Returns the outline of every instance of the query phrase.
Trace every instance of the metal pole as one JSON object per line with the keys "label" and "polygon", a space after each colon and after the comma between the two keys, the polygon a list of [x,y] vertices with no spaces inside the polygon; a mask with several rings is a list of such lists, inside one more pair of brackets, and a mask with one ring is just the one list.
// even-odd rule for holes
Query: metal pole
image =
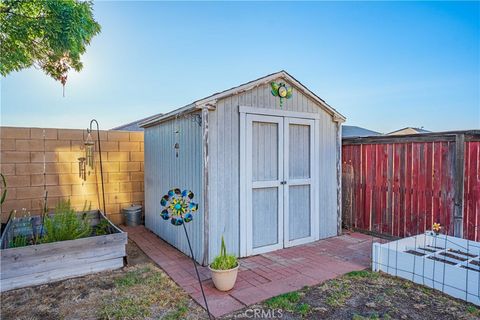
{"label": "metal pole", "polygon": [[107,214],[106,209],[105,197],[104,186],[102,158],[101,145],[100,138],[99,125],[97,120],[96,119],[92,119],[90,122],[90,128],[88,132],[92,132],[92,126],[93,122],[95,122],[97,129],[97,134],[98,144],[100,159],[100,169],[101,181],[102,191],[103,207],[103,211],[105,215]]}
{"label": "metal pole", "polygon": [[199,274],[197,267],[196,261],[195,261],[193,252],[189,238],[188,233],[184,222],[183,225],[182,223],[186,236],[187,240],[191,255],[194,266],[201,290],[205,304],[209,319],[211,319],[211,317],[207,301],[204,291],[203,287]]}

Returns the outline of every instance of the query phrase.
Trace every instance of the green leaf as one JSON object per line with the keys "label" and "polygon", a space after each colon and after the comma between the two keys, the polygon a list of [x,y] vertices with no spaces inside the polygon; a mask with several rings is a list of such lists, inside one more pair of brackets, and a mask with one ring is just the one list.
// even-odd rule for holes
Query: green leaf
{"label": "green leaf", "polygon": [[46,216],[44,222],[45,235],[41,240],[42,243],[48,243],[67,240],[72,240],[87,237],[91,235],[92,231],[89,220],[86,215],[81,216],[77,215],[75,211],[72,207],[70,201],[62,201],[55,207],[55,213],[51,216]]}
{"label": "green leaf", "polygon": [[293,88],[291,87],[287,89],[287,93],[286,98],[289,99],[293,94]]}
{"label": "green leaf", "polygon": [[93,17],[93,5],[91,1],[69,0],[31,0],[27,1],[9,0],[2,0],[0,4],[0,36],[2,40],[0,44],[0,74],[5,76],[12,72],[33,66],[38,66],[48,75],[57,80],[62,82],[66,81],[66,75],[72,69],[80,71],[82,67],[80,57],[86,50],[86,46],[90,44],[92,38],[100,32],[100,26]]}
{"label": "green leaf", "polygon": [[278,92],[278,90],[280,86],[279,84],[275,82],[271,82],[271,86],[272,90]]}
{"label": "green leaf", "polygon": [[220,253],[214,260],[210,266],[212,269],[219,270],[228,270],[234,268],[238,266],[238,262],[236,257],[233,255],[227,254],[226,247],[224,239],[224,237],[222,236]]}

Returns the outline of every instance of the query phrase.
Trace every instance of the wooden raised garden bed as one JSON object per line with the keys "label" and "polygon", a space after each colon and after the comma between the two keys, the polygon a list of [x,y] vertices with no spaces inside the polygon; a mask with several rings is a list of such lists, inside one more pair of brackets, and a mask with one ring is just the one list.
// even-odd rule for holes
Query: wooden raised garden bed
{"label": "wooden raised garden bed", "polygon": [[[90,211],[82,214],[87,214],[93,231],[91,236],[74,240],[70,240],[11,248],[8,247],[14,237],[21,234],[30,236],[34,230],[41,233],[41,216],[28,218],[31,223],[29,228],[23,227],[26,218],[11,220],[6,227],[1,239],[1,246],[0,255],[1,263],[0,292],[18,288],[42,284],[102,271],[115,269],[123,267],[126,254],[127,234],[111,223],[101,211]],[[108,234],[97,235],[97,226],[103,220],[103,229],[108,230]]]}

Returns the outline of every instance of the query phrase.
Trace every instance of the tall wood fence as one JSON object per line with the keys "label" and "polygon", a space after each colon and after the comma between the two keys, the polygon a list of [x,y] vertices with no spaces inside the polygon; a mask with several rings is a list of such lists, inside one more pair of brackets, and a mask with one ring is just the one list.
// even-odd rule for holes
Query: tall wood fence
{"label": "tall wood fence", "polygon": [[347,227],[398,237],[406,237],[422,233],[426,230],[431,230],[433,223],[440,223],[445,233],[474,240],[480,241],[480,130],[399,136],[385,136],[343,139],[342,160],[343,223]]}

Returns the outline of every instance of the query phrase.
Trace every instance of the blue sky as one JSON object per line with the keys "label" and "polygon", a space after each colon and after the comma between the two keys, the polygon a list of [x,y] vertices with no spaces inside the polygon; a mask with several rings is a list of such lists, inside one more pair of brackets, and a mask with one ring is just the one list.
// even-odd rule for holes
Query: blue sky
{"label": "blue sky", "polygon": [[382,132],[388,132],[406,126],[421,126],[433,131],[480,128],[480,3],[412,2],[396,3],[388,2],[340,3],[318,2],[291,3],[283,2],[212,3],[126,2],[94,2],[95,17],[102,27],[102,33],[95,37],[83,58],[85,68],[79,73],[71,73],[66,89],[66,97],[62,97],[61,85],[34,68],[13,73],[1,79],[1,125],[84,128],[92,117],[98,119],[102,128],[109,128],[160,112],[166,112],[213,93],[283,69],[287,71],[347,117],[347,124],[361,126]]}

